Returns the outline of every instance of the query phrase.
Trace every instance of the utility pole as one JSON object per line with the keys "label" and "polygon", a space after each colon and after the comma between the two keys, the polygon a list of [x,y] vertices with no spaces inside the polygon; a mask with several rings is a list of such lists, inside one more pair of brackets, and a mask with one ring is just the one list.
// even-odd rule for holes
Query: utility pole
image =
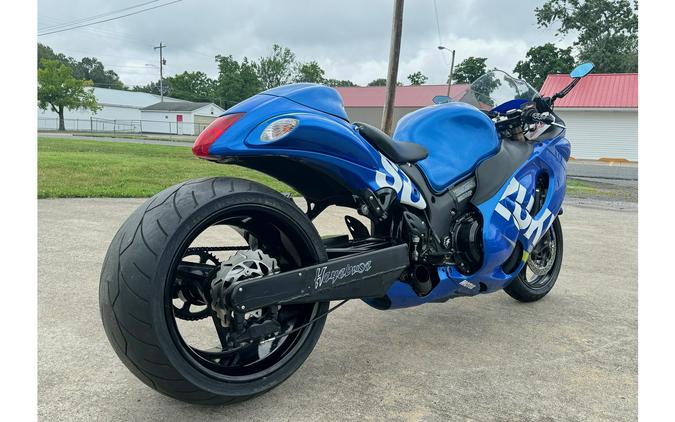
{"label": "utility pole", "polygon": [[442,46],[438,46],[439,51],[440,50],[446,50],[451,51],[451,64],[449,77],[448,84],[448,88],[447,95],[450,99],[451,97],[451,89],[454,70],[455,50],[451,50],[446,47]]}
{"label": "utility pole", "polygon": [[402,32],[402,25],[404,0],[395,0],[392,28],[387,80],[385,102],[381,126],[384,132],[391,135],[392,131],[394,106],[400,51],[400,47]]}
{"label": "utility pole", "polygon": [[452,53],[451,64],[449,77],[448,86],[448,91],[447,96],[452,99],[451,94],[451,88],[453,79],[454,67],[455,54],[455,50],[453,48]]}
{"label": "utility pole", "polygon": [[160,42],[159,46],[155,46],[154,48],[155,50],[159,49],[159,54],[160,76],[160,101],[163,102],[163,96],[164,92],[163,87],[163,66],[166,62],[164,58],[163,57],[163,48],[166,48],[166,45],[163,45],[161,41]]}

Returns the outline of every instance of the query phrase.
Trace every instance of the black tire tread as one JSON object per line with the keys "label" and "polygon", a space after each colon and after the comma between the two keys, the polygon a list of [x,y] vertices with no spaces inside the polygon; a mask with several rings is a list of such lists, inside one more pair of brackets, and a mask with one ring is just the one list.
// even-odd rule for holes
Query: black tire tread
{"label": "black tire tread", "polygon": [[101,316],[106,333],[115,351],[125,365],[144,383],[165,394],[184,401],[203,404],[224,404],[244,400],[251,397],[227,397],[197,388],[183,377],[171,364],[159,344],[153,327],[151,314],[148,310],[152,292],[150,284],[156,266],[173,228],[186,219],[202,204],[235,193],[252,192],[286,200],[281,194],[257,183],[241,179],[215,177],[185,182],[156,194],[134,212],[121,227],[113,239],[104,261],[99,292]]}

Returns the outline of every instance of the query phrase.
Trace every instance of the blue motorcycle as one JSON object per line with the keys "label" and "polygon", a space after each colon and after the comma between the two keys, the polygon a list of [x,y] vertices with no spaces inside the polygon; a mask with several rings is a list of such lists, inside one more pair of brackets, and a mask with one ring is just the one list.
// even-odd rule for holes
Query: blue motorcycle
{"label": "blue motorcycle", "polygon": [[[552,110],[556,99],[564,97],[594,66],[588,62],[571,71],[572,83],[552,97],[542,97],[527,83],[495,70],[477,79],[459,102],[437,96],[431,105],[402,117],[391,137],[369,124],[350,122],[337,90],[317,84],[293,84],[268,90],[231,107],[196,138],[192,152],[201,159],[251,168],[288,184],[307,202],[302,210],[293,199],[261,184],[237,178],[219,177],[187,181],[160,192],[137,209],[116,233],[105,258],[100,281],[100,308],[105,331],[117,355],[140,380],[160,392],[183,401],[219,405],[243,400],[273,389],[300,367],[319,339],[327,314],[350,299],[360,299],[379,310],[390,310],[503,290],[522,303],[539,300],[553,288],[561,268],[564,238],[559,219],[566,188],[566,164],[571,154],[564,123]],[[349,207],[365,218],[344,217],[348,235],[321,237],[311,222],[329,206]],[[329,301],[342,301],[331,309]]]}

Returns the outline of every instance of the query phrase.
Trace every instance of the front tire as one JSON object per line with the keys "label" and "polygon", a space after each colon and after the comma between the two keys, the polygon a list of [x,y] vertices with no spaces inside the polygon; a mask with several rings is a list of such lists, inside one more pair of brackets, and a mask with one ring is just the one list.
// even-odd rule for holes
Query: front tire
{"label": "front tire", "polygon": [[[287,267],[312,265],[327,259],[319,234],[304,213],[290,200],[262,185],[247,180],[228,178],[212,178],[185,182],[167,189],[151,198],[131,215],[115,235],[106,255],[101,275],[99,295],[100,311],[106,334],[117,355],[133,374],[146,384],[164,394],[186,402],[209,404],[224,404],[247,399],[276,387],[295,372],[309,355],[319,338],[325,322],[322,318],[291,335],[276,349],[256,361],[236,366],[231,359],[225,365],[222,358],[207,365],[181,335],[175,316],[171,293],[176,275],[175,271],[190,244],[204,228],[237,218],[266,228],[258,234],[247,225],[245,232],[251,249],[258,249],[282,239],[284,244],[273,244],[270,250],[283,250],[284,257],[279,257]],[[296,326],[326,312],[329,303],[325,302],[292,309]]]}
{"label": "front tire", "polygon": [[[513,298],[521,302],[532,302],[540,300],[549,293],[556,283],[561,268],[563,255],[563,236],[560,222],[557,217],[547,232],[542,237],[539,243],[544,243],[549,242],[548,251],[550,253],[550,268],[544,271],[538,271],[539,274],[532,274],[530,267],[531,263],[526,263],[522,270],[514,280],[504,289],[507,294]],[[544,250],[536,253],[545,253],[548,252]],[[538,250],[535,246],[533,254]],[[530,259],[534,259],[531,253]]]}

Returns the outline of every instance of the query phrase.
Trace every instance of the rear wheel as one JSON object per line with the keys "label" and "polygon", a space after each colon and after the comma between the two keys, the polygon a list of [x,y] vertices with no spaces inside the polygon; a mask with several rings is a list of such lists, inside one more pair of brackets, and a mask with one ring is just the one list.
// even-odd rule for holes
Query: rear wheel
{"label": "rear wheel", "polygon": [[560,271],[563,255],[563,236],[560,222],[557,217],[551,226],[539,241],[537,245],[530,254],[527,263],[515,279],[504,289],[506,293],[515,299],[522,302],[531,302],[536,301],[542,298],[552,289],[556,282]]}
{"label": "rear wheel", "polygon": [[324,261],[326,257],[319,235],[303,212],[289,200],[276,192],[259,184],[239,179],[216,178],[187,182],[159,193],[134,212],[119,230],[108,250],[101,275],[100,306],[104,328],[115,351],[128,368],[142,381],[166,395],[189,402],[220,404],[246,399],[274,388],[296,371],[317,343],[326,318],[309,323],[328,309],[328,302],[288,306],[274,306],[240,314],[217,304],[212,294],[240,280],[264,276]]}

